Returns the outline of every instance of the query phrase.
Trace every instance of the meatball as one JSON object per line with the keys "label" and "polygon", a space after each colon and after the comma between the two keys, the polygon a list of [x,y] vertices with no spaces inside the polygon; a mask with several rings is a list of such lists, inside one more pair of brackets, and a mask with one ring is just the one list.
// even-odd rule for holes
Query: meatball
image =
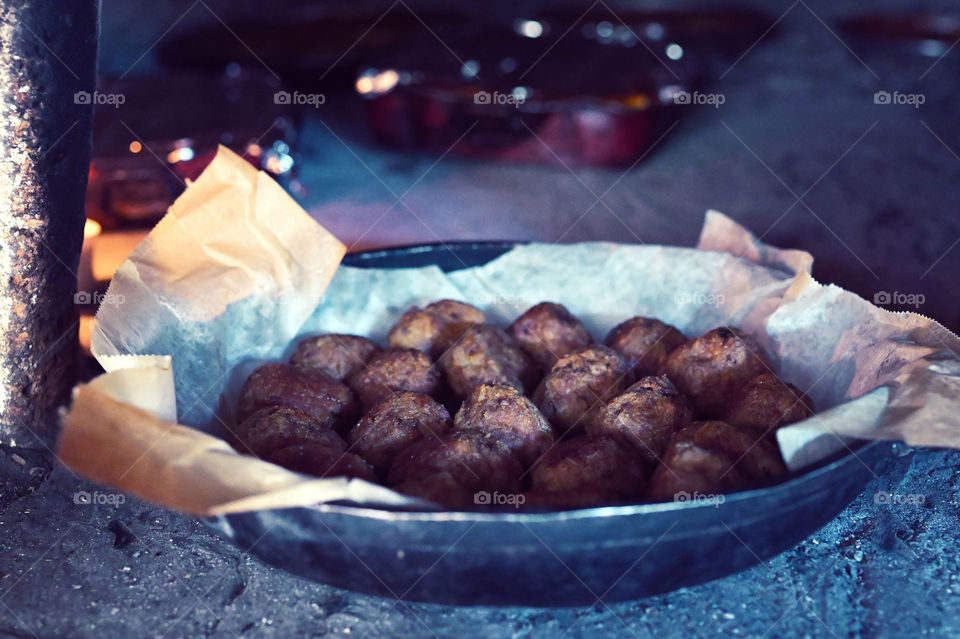
{"label": "meatball", "polygon": [[665,376],[646,377],[629,387],[626,391],[609,402],[602,410],[599,419],[588,425],[588,432],[612,436],[633,446],[646,464],[651,468],[658,464],[672,434],[692,419],[692,412],[686,400]]}
{"label": "meatball", "polygon": [[554,442],[553,429],[540,413],[535,404],[512,386],[486,384],[477,387],[455,415],[454,427],[459,430],[475,430],[491,436],[511,450],[526,469],[547,451]]}
{"label": "meatball", "polygon": [[659,374],[663,364],[670,352],[688,341],[684,335],[675,328],[656,319],[641,317],[634,317],[613,328],[604,340],[604,344],[622,354],[627,360],[636,378]]}
{"label": "meatball", "polygon": [[595,505],[632,499],[642,493],[645,487],[645,471],[643,462],[632,449],[609,437],[595,436],[584,436],[570,439],[559,443],[549,450],[531,471],[531,491],[539,497],[534,501],[548,501],[557,505],[576,506]]}
{"label": "meatball", "polygon": [[259,409],[269,406],[279,406],[298,410],[310,416],[324,426],[343,432],[352,425],[359,412],[356,400],[352,392],[345,386],[332,380],[323,373],[313,370],[300,370],[288,364],[272,363],[261,366],[254,370],[244,383],[240,391],[237,414],[238,421],[242,421]]}
{"label": "meatball", "polygon": [[770,433],[782,426],[801,421],[815,414],[812,401],[796,387],[781,380],[771,373],[764,373],[750,379],[741,386],[726,417],[728,422],[734,425],[758,430],[765,433]]}
{"label": "meatball", "polygon": [[322,477],[332,477],[343,476],[362,479],[372,482],[376,482],[376,475],[372,466],[357,455],[335,448],[315,443],[305,443],[286,447],[276,450],[268,456],[267,460],[296,472]]}
{"label": "meatball", "polygon": [[425,438],[404,450],[394,461],[389,472],[387,483],[399,492],[449,507],[468,507],[489,502],[480,493],[519,494],[522,467],[508,448],[494,439],[476,431],[453,430],[437,438]]}
{"label": "meatball", "polygon": [[564,306],[554,303],[544,302],[531,307],[509,327],[508,331],[542,371],[549,371],[558,359],[593,343],[593,339],[582,322],[568,311]]}
{"label": "meatball", "polygon": [[360,336],[339,334],[326,334],[306,338],[300,341],[290,360],[290,364],[299,369],[311,369],[318,370],[339,383],[361,370],[369,359],[382,349],[369,339]]}
{"label": "meatball", "polygon": [[362,418],[349,434],[350,451],[360,455],[369,462],[381,473],[385,473],[393,460],[400,451],[423,437],[437,436],[451,427],[451,417],[447,410],[427,395],[410,392],[396,392],[389,395]]}
{"label": "meatball", "polygon": [[734,460],[727,454],[698,446],[695,441],[695,434],[701,425],[694,423],[677,431],[671,438],[663,457],[662,463],[656,468],[651,477],[647,497],[654,500],[671,500],[682,501],[691,497],[695,494],[707,495],[726,492],[743,483],[745,479],[734,466]]}
{"label": "meatball", "polygon": [[235,435],[239,443],[238,449],[242,452],[249,452],[260,457],[266,457],[275,450],[298,444],[312,443],[342,450],[346,449],[345,443],[341,437],[327,426],[309,415],[298,410],[276,406],[267,406],[256,411],[238,424]]}
{"label": "meatball", "polygon": [[739,387],[747,380],[769,370],[762,349],[753,338],[738,329],[730,327],[722,327],[710,331],[698,338],[680,346],[668,356],[664,366],[664,372],[681,391],[692,399],[695,408],[702,416],[721,417],[726,414],[730,402]]}
{"label": "meatball", "polygon": [[442,380],[440,372],[435,368],[430,358],[426,353],[412,349],[388,349],[371,358],[366,367],[347,381],[350,387],[357,395],[366,410],[369,410],[391,393],[397,391],[408,391],[434,396],[442,391]]}
{"label": "meatball", "polygon": [[485,320],[485,314],[475,307],[468,304],[452,300],[440,300],[422,309],[415,307],[408,309],[390,330],[387,338],[388,346],[392,348],[410,348],[424,351],[430,354],[434,359],[438,359],[451,345],[457,341],[466,329],[475,324],[482,324]]}
{"label": "meatball", "polygon": [[583,427],[597,419],[605,403],[622,392],[632,381],[627,362],[620,354],[604,346],[594,346],[577,351],[558,360],[535,393],[534,399],[544,416],[564,435],[576,427]]}
{"label": "meatball", "polygon": [[513,338],[500,328],[485,323],[469,327],[457,342],[441,357],[440,362],[448,384],[456,395],[462,399],[468,398],[475,388],[483,384],[500,384],[513,386],[522,392],[527,392],[535,386],[537,379],[536,372],[530,361]]}
{"label": "meatball", "polygon": [[733,459],[735,467],[748,479],[753,480],[769,479],[784,474],[786,470],[778,447],[761,433],[737,427],[722,421],[709,421],[702,423],[695,432],[694,443],[698,446],[714,451],[723,453]]}

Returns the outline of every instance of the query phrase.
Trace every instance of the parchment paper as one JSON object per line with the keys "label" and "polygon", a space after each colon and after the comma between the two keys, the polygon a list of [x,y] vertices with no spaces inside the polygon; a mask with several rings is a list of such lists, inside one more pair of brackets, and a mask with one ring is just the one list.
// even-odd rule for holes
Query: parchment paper
{"label": "parchment paper", "polygon": [[91,349],[109,373],[75,390],[73,405],[65,415],[59,455],[77,473],[158,503],[202,515],[343,500],[375,506],[424,508],[429,506],[360,480],[309,478],[238,453],[212,434],[231,427],[229,409],[246,374],[266,360],[286,358],[300,336],[322,332],[356,333],[382,341],[388,328],[407,307],[450,297],[478,305],[495,322],[506,324],[533,304],[549,299],[566,305],[600,339],[616,324],[635,315],[659,317],[692,337],[719,325],[734,324],[753,334],[776,359],[780,375],[808,392],[819,410],[815,417],[777,432],[787,466],[797,471],[848,445],[849,437],[905,440],[908,444],[960,447],[960,340],[940,325],[920,315],[889,313],[838,287],[816,283],[809,275],[813,257],[802,251],[782,250],[760,243],[749,232],[718,212],[708,211],[698,249],[601,243],[520,246],[486,265],[445,274],[437,268],[363,269],[338,266],[345,248],[292,201],[279,186],[224,148],[213,162],[116,273],[109,291],[125,303],[99,309]]}

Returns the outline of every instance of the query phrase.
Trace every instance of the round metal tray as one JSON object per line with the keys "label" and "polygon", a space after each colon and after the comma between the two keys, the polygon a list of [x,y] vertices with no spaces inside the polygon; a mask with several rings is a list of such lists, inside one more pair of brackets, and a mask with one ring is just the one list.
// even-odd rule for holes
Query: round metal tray
{"label": "round metal tray", "polygon": [[[334,504],[227,515],[207,520],[207,524],[267,563],[314,580],[351,590],[400,599],[463,605],[573,606],[635,599],[733,574],[791,547],[835,517],[866,486],[878,462],[889,453],[889,443],[873,442],[851,446],[852,450],[777,483],[727,495],[723,504],[693,501],[595,508],[561,512],[401,512]],[[393,268],[435,264],[447,271],[485,263],[513,247],[509,241],[416,246],[348,255],[343,264],[360,267]]]}

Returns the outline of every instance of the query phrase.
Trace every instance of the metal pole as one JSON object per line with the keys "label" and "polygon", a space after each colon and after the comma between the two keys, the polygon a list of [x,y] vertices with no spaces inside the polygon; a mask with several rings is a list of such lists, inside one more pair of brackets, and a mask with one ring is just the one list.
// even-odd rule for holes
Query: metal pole
{"label": "metal pole", "polygon": [[57,408],[68,400],[78,358],[77,311],[73,302],[84,224],[84,198],[91,154],[93,101],[94,92],[99,21],[99,0],[0,0],[0,445],[33,448],[49,448],[56,432]]}

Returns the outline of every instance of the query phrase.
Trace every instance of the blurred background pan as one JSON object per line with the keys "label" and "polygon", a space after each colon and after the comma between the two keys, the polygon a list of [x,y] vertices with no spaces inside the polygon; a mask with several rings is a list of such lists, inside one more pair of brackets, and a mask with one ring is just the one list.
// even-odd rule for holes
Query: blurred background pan
{"label": "blurred background pan", "polygon": [[[227,515],[207,520],[208,525],[267,563],[314,580],[350,590],[394,598],[459,605],[580,606],[638,598],[689,586],[737,572],[786,550],[830,521],[858,495],[873,476],[873,469],[890,451],[890,445],[882,442],[859,444],[803,473],[789,475],[779,482],[728,495],[722,504],[694,501],[597,508],[563,512],[398,512],[334,504]],[[348,255],[343,263],[358,267],[397,268],[434,264],[447,271],[483,264],[509,250],[511,242],[429,245]]]}
{"label": "blurred background pan", "polygon": [[774,27],[771,17],[746,8],[672,11],[546,11],[497,15],[419,10],[417,16],[401,6],[383,13],[367,8],[305,10],[279,14],[272,22],[226,26],[218,23],[198,27],[161,44],[160,60],[174,68],[220,70],[230,65],[270,67],[293,89],[303,92],[348,91],[354,101],[363,98],[365,115],[368,131],[377,142],[389,147],[509,161],[576,166],[625,166],[640,160],[678,119],[672,109],[729,63]]}

